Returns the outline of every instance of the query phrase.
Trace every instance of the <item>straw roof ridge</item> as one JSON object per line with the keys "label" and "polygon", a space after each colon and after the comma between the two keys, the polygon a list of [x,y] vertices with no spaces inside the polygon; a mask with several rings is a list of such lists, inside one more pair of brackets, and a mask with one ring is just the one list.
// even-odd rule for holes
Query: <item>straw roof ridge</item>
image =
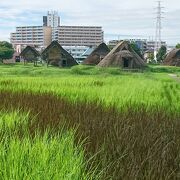
{"label": "straw roof ridge", "polygon": [[90,55],[86,58],[82,64],[87,65],[97,65],[110,51],[108,47],[105,43],[101,43],[98,47],[94,49]]}
{"label": "straw roof ridge", "polygon": [[[48,54],[49,50],[55,47],[57,47],[59,52],[60,52],[60,54],[64,56],[67,61],[67,65],[65,66],[69,66],[78,65],[78,64],[72,56],[72,55],[65,50],[58,42],[59,41],[54,41],[45,49],[44,49],[42,53],[41,54],[41,55],[44,60],[48,60],[48,62],[58,65],[58,61],[56,60],[59,60],[60,62],[61,58],[59,57],[57,58],[55,53],[55,60],[54,58],[50,59],[48,58]],[[53,62],[56,61],[55,63]]]}
{"label": "straw roof ridge", "polygon": [[163,63],[164,65],[175,66],[180,66],[180,49],[174,49],[168,53]]}
{"label": "straw roof ridge", "polygon": [[108,47],[105,43],[101,43],[97,48],[95,48],[93,52],[92,51],[92,55],[94,53],[99,53],[103,51],[104,52],[105,51],[106,52],[110,52],[109,48]]}
{"label": "straw roof ridge", "polygon": [[41,54],[44,55],[48,52],[48,50],[56,46],[60,49],[62,54],[67,55],[72,58],[74,59],[71,54],[66,51],[58,42],[59,41],[52,41],[52,42],[46,49],[45,48]]}
{"label": "straw roof ridge", "polygon": [[20,56],[24,56],[27,52],[28,51],[30,50],[31,51],[37,56],[40,56],[40,54],[35,48],[35,47],[30,46],[26,46],[26,47],[20,54]]}
{"label": "straw roof ridge", "polygon": [[123,58],[130,58],[132,59],[132,63],[130,68],[139,68],[145,66],[145,63],[143,59],[133,50],[128,41],[122,41],[118,43],[111,51],[111,52],[97,65],[102,67],[115,66],[122,66],[123,62]]}

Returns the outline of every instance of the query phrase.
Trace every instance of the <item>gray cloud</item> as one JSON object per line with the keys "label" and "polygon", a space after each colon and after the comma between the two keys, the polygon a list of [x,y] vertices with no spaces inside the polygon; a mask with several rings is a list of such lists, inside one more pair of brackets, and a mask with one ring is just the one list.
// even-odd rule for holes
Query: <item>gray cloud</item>
{"label": "gray cloud", "polygon": [[[39,0],[16,0],[18,1],[10,0],[7,1],[3,0],[0,5],[0,39],[9,37],[9,33],[13,30],[15,30],[15,26],[25,25],[32,24],[36,25],[42,23],[42,18],[43,12],[45,15],[47,10],[58,10],[61,16],[62,24],[67,25],[102,25],[106,35],[106,39],[111,38],[113,36],[108,37],[109,34],[114,34],[114,38],[118,38],[118,35],[127,35],[130,37],[137,36],[146,38],[154,36],[155,32],[155,12],[156,2],[153,0],[146,1],[140,0],[133,1],[135,0],[113,0],[109,1],[101,0],[90,0],[92,1],[79,0],[73,1],[75,0],[53,0],[49,1]],[[165,18],[163,21],[163,39],[168,41],[170,44],[180,42],[179,30],[180,28],[180,8],[178,8],[179,0],[164,0],[163,4],[165,7],[164,11],[167,12],[164,14]]]}

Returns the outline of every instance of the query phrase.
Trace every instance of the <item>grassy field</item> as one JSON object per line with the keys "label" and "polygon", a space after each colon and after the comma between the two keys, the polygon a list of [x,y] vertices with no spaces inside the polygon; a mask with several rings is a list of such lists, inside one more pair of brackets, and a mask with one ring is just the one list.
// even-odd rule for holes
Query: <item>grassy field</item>
{"label": "grassy field", "polygon": [[[180,177],[180,130],[180,84],[177,80],[172,78],[169,74],[180,75],[180,68],[174,67],[152,66],[145,69],[144,72],[126,72],[119,69],[111,68],[106,69],[83,66],[76,66],[71,69],[66,69],[39,67],[35,68],[31,65],[24,66],[20,65],[0,65],[0,104],[1,134],[0,157],[4,163],[0,176],[6,179],[12,178],[16,179],[27,176],[40,179],[134,179],[175,179]],[[22,156],[17,155],[13,155],[13,152],[21,152]],[[21,113],[15,118],[13,112],[17,112]],[[12,167],[6,166],[12,161]],[[32,159],[33,154],[37,154],[36,158]]]}
{"label": "grassy field", "polygon": [[75,140],[74,130],[63,131],[63,127],[58,133],[54,134],[51,130],[47,128],[42,135],[36,126],[33,131],[28,128],[32,122],[32,118],[31,120],[28,113],[23,113],[20,111],[5,112],[1,111],[0,114],[0,129],[1,127],[0,135],[1,139],[0,148],[0,175],[1,179],[10,179],[14,180],[25,179],[49,179],[65,179],[63,180],[72,179],[76,180],[81,179],[92,179],[97,176],[90,171],[86,172],[86,165],[84,157],[84,151],[80,143],[76,145],[74,144]]}

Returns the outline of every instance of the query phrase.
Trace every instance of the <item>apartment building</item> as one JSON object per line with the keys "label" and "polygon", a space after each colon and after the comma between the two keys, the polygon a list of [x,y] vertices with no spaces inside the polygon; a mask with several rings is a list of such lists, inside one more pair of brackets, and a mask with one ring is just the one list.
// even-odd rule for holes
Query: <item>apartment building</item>
{"label": "apartment building", "polygon": [[103,34],[102,27],[94,26],[61,26],[60,23],[60,17],[58,16],[58,12],[54,11],[52,11],[47,13],[47,16],[43,16],[43,25],[41,26],[30,26],[16,27],[16,31],[13,33],[11,33],[11,42],[16,50],[16,52],[21,52],[21,49],[28,45],[32,46],[37,47],[40,49],[45,48],[53,41],[55,40],[59,42],[62,46],[85,46],[92,47],[97,46],[101,43],[102,43],[104,38]]}
{"label": "apartment building", "polygon": [[15,33],[11,33],[11,42],[18,53],[20,51],[21,53],[21,49],[27,46],[27,45],[36,47],[41,48],[48,46],[51,42],[52,40],[52,29],[51,27],[37,26],[24,26],[20,27],[16,27],[16,31]]}
{"label": "apartment building", "polygon": [[73,57],[79,64],[83,62],[92,52],[95,48],[96,47],[81,46],[63,46],[63,48],[73,56]]}
{"label": "apartment building", "polygon": [[[154,50],[156,42],[154,41],[148,41],[146,42],[147,46],[147,50]],[[163,42],[162,40],[161,45],[166,46],[167,46],[167,44],[164,40]]]}
{"label": "apartment building", "polygon": [[58,12],[56,11],[48,11],[47,16],[43,16],[43,26],[47,26],[52,28],[52,41],[57,40],[57,36],[58,28],[60,25],[60,17],[58,16]]}
{"label": "apartment building", "polygon": [[60,26],[60,18],[57,11],[48,11],[47,16],[43,16],[43,26],[57,27]]}
{"label": "apartment building", "polygon": [[64,49],[72,55],[74,59],[77,59],[81,57],[82,55],[83,54],[90,48],[86,46],[63,46]]}
{"label": "apartment building", "polygon": [[115,47],[120,41],[121,40],[110,40],[108,43],[108,45],[111,49]]}
{"label": "apartment building", "polygon": [[147,50],[147,39],[129,39],[127,40],[131,43],[135,43],[139,49],[140,49],[142,54]]}
{"label": "apartment building", "polygon": [[[148,40],[144,39],[125,39],[123,40],[127,41],[131,43],[135,43],[140,50],[142,51],[142,53],[146,51],[147,50],[146,41]],[[120,41],[121,40],[112,40],[108,42],[108,44],[110,48],[114,48]]]}
{"label": "apartment building", "polygon": [[85,46],[92,47],[97,46],[104,41],[104,37],[102,29],[102,27],[94,26],[60,26],[58,29],[58,34],[57,39],[59,43],[63,46]]}
{"label": "apartment building", "polygon": [[[135,43],[139,49],[140,49],[142,53],[146,53],[144,52],[149,51],[151,52],[154,51],[155,45],[156,42],[154,41],[149,41],[146,39],[123,39],[130,42],[131,43]],[[108,42],[108,45],[112,48],[116,46],[120,41],[121,40],[112,40]],[[167,44],[164,40],[163,42],[162,40],[161,45],[167,46]]]}

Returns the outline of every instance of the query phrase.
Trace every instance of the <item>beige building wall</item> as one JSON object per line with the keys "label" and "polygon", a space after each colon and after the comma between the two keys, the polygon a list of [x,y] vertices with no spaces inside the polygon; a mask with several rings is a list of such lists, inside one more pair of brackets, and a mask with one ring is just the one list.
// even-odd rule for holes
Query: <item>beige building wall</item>
{"label": "beige building wall", "polygon": [[46,47],[50,45],[52,41],[52,28],[50,27],[43,27],[44,38],[44,42],[43,46]]}
{"label": "beige building wall", "polygon": [[96,26],[60,26],[58,32],[58,39],[59,43],[63,46],[89,46],[87,47],[94,46],[92,47],[97,46],[103,42],[104,40],[104,35],[102,29],[102,27]]}
{"label": "beige building wall", "polygon": [[52,29],[51,27],[35,26],[27,26],[23,27],[18,27],[16,28],[16,32],[12,33],[11,34],[11,43],[12,43],[15,50],[20,53],[22,50],[22,49],[26,47],[27,45],[36,47],[39,50],[46,47],[51,43],[52,39]]}
{"label": "beige building wall", "polygon": [[54,39],[52,35],[53,33],[53,28],[49,26],[26,26],[22,27],[18,27],[16,28],[16,32],[12,33],[11,34],[11,42],[18,53],[20,51],[27,46],[27,45],[36,47],[40,50],[45,48],[50,45],[50,43],[54,40],[56,40],[63,46],[84,46],[93,47],[97,46],[103,42],[104,40],[104,36],[103,32],[102,27],[96,26],[61,26],[57,27],[57,29],[55,33],[55,39]]}

